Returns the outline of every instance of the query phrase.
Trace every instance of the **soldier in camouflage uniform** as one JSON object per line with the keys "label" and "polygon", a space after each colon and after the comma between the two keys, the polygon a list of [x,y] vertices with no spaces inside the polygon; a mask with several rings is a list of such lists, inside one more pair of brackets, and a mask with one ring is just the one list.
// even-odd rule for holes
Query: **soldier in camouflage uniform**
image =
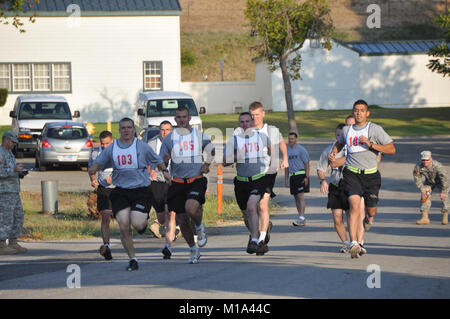
{"label": "soldier in camouflage uniform", "polygon": [[414,180],[421,193],[421,206],[422,218],[415,223],[421,225],[426,225],[430,223],[428,213],[431,206],[431,193],[433,189],[437,187],[440,191],[440,198],[443,204],[442,211],[443,215],[442,224],[447,225],[448,221],[449,199],[448,201],[449,183],[447,173],[441,163],[432,159],[430,151],[423,151],[421,154],[421,162],[416,164],[413,172]]}
{"label": "soldier in camouflage uniform", "polygon": [[[24,213],[20,196],[20,185],[19,178],[24,177],[27,173],[23,168],[21,164],[17,164],[14,156],[11,151],[18,142],[17,134],[6,130],[2,138],[2,143],[0,147],[0,255],[7,255],[27,252],[27,249],[21,246],[16,242],[21,233],[24,220]],[[7,238],[9,243],[6,243]]]}

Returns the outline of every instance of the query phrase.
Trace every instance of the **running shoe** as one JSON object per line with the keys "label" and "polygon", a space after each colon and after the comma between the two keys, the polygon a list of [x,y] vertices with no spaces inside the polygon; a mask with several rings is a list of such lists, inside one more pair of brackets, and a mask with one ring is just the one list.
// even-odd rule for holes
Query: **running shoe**
{"label": "running shoe", "polygon": [[171,259],[172,254],[172,250],[169,248],[171,247],[165,246],[162,251],[163,257],[163,259]]}
{"label": "running shoe", "polygon": [[256,253],[257,252],[259,247],[257,242],[256,244],[256,242],[251,240],[251,238],[250,238],[247,248],[247,253],[252,254]]}
{"label": "running shoe", "polygon": [[207,241],[207,237],[205,232],[205,228],[203,223],[202,222],[200,226],[197,230],[197,243],[199,247],[203,247],[206,245]]}
{"label": "running shoe", "polygon": [[359,256],[361,256],[367,253],[367,250],[364,248],[363,243],[359,243],[360,249]]}
{"label": "running shoe", "polygon": [[304,219],[300,219],[299,217],[299,219],[295,221],[292,223],[294,227],[295,226],[306,226],[306,221],[305,217]]}
{"label": "running shoe", "polygon": [[349,244],[345,243],[344,243],[342,247],[340,248],[339,252],[342,253],[349,253],[350,251],[350,249]]}
{"label": "running shoe", "polygon": [[190,257],[188,261],[189,264],[198,264],[200,257],[201,257],[199,249],[191,249],[190,252]]}
{"label": "running shoe", "polygon": [[154,236],[158,238],[162,238],[162,234],[160,232],[160,224],[156,222],[155,221],[152,225],[151,223],[149,230],[150,228],[151,234],[152,232]]}
{"label": "running shoe", "polygon": [[263,242],[265,241],[262,241],[258,243],[258,248],[256,252],[257,257],[258,256],[262,256],[269,251],[269,247]]}
{"label": "running shoe", "polygon": [[266,235],[264,240],[264,244],[267,244],[270,240],[270,233],[272,229],[273,225],[271,221],[269,221],[269,223]]}
{"label": "running shoe", "polygon": [[351,258],[359,258],[360,256],[361,248],[359,244],[355,242],[353,243],[352,244],[350,250]]}
{"label": "running shoe", "polygon": [[364,226],[366,231],[369,231],[373,224],[373,219],[375,218],[371,217],[367,217],[367,215],[364,220]]}
{"label": "running shoe", "polygon": [[127,271],[131,271],[138,270],[139,268],[138,263],[135,259],[131,259],[127,268],[126,269]]}
{"label": "running shoe", "polygon": [[100,254],[106,259],[104,260],[111,260],[112,258],[112,256],[110,248],[108,246],[102,245],[99,250]]}

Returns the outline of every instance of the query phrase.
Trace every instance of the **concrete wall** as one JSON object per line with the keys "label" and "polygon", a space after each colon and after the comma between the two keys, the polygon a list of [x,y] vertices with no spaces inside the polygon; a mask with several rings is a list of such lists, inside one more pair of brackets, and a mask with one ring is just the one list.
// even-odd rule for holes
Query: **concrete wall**
{"label": "concrete wall", "polygon": [[248,110],[248,105],[252,102],[261,98],[261,97],[257,92],[256,82],[252,81],[246,82],[229,82],[226,81],[222,82],[181,82],[181,90],[184,92],[192,95],[198,107],[205,106],[207,114],[235,113],[237,107],[240,107],[244,110]]}
{"label": "concrete wall", "polygon": [[[67,17],[39,17],[34,24],[25,24],[26,33],[20,34],[15,28],[7,26],[0,28],[0,62],[70,62],[72,67],[72,93],[63,95],[67,98],[73,110],[80,110],[82,121],[97,121],[118,120],[124,116],[131,116],[138,92],[143,89],[143,61],[163,61],[163,85],[165,90],[179,90],[181,79],[180,48],[180,31],[179,16],[150,16],[148,17],[80,17],[79,26],[69,24]],[[0,109],[0,125],[11,124],[9,113],[18,94],[10,93],[6,105]]]}
{"label": "concrete wall", "polygon": [[[300,51],[302,57],[301,80],[291,81],[294,110],[340,109],[351,108],[355,98],[359,98],[360,91],[359,84],[359,55],[355,52],[344,47],[334,43],[331,51],[323,49],[311,49],[308,40]],[[286,111],[286,106],[284,88],[281,71],[278,69],[272,75],[272,103],[274,111]]]}
{"label": "concrete wall", "polygon": [[423,54],[419,55],[399,55],[377,56],[362,56],[360,60],[361,75],[360,73],[361,94],[369,103],[387,107],[411,108],[414,107],[435,107],[450,106],[450,79],[436,73],[431,72],[426,66],[430,58],[428,55]]}

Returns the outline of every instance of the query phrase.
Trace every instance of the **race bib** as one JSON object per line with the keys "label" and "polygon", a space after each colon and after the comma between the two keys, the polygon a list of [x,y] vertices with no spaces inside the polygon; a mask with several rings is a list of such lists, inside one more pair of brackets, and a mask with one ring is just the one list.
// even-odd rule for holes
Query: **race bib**
{"label": "race bib", "polygon": [[138,168],[137,149],[137,139],[135,138],[132,144],[127,148],[120,148],[118,144],[117,145],[117,140],[114,141],[113,156],[116,169],[133,169]]}

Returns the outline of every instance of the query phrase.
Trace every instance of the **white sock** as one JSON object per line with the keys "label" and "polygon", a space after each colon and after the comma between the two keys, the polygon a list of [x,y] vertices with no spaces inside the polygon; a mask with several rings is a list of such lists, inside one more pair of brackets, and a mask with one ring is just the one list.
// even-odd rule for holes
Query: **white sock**
{"label": "white sock", "polygon": [[131,258],[130,257],[130,261],[134,259],[137,263],[138,259],[135,257]]}
{"label": "white sock", "polygon": [[250,240],[256,243],[260,242],[259,241],[259,239],[257,238],[253,238]]}
{"label": "white sock", "polygon": [[109,248],[110,247],[109,243],[105,243],[104,246]]}
{"label": "white sock", "polygon": [[305,221],[305,217],[303,216],[299,216],[299,220],[303,221],[304,219]]}
{"label": "white sock", "polygon": [[261,230],[260,234],[258,243],[259,242],[260,242],[264,240],[266,236],[266,232],[262,232]]}

